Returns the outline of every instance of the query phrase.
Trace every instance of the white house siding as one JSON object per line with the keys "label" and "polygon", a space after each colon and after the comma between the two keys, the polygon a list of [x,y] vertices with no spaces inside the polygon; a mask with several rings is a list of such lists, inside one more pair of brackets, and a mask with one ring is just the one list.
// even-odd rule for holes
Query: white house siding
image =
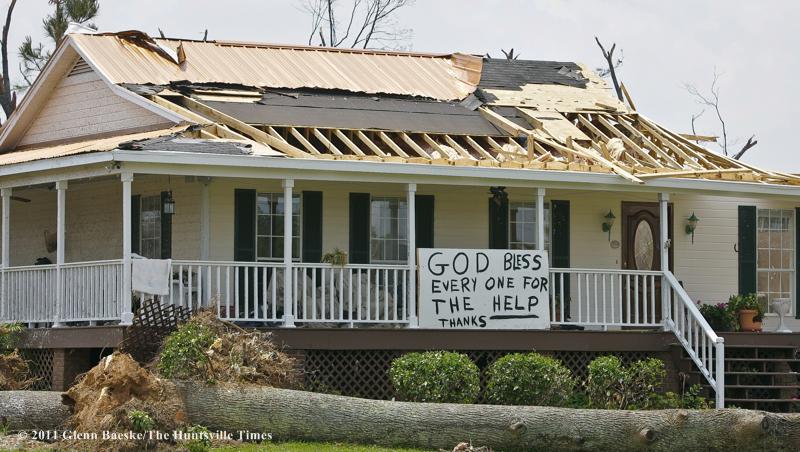
{"label": "white house siding", "polygon": [[[65,242],[65,262],[77,262],[116,259],[122,258],[122,183],[117,179],[97,181],[71,181],[66,195]],[[32,265],[38,257],[47,257],[55,263],[56,253],[47,253],[44,240],[44,230],[55,233],[57,217],[57,191],[38,187],[29,189],[23,193],[21,188],[15,189],[15,194],[31,200],[30,204],[11,200],[10,259],[12,266]],[[173,217],[173,259],[200,259],[200,223],[201,183],[185,183],[183,176],[171,178],[171,186],[176,204],[176,213]],[[158,194],[168,189],[167,176],[155,176],[137,175],[132,185],[132,194],[145,196]]]}
{"label": "white house siding", "polygon": [[90,72],[66,77],[61,81],[20,141],[17,146],[32,146],[38,144],[69,140],[77,141],[82,137],[114,132],[154,130],[161,127],[169,127],[172,123],[166,119],[115,94],[99,77],[95,72]]}

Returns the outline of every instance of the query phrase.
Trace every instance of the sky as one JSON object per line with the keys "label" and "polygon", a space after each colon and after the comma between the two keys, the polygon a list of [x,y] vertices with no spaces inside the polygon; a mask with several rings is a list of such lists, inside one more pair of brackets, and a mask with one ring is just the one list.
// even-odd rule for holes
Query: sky
{"label": "sky", "polygon": [[[705,111],[695,123],[696,134],[722,136],[722,129],[713,107],[701,106],[682,86],[686,83],[695,84],[701,92],[708,94],[716,70],[718,77],[721,116],[727,127],[728,141],[742,140],[728,147],[736,152],[752,134],[758,142],[741,160],[768,169],[800,174],[800,155],[795,135],[800,119],[800,85],[795,80],[800,70],[797,46],[800,41],[800,2],[791,0],[674,0],[666,1],[602,0],[418,0],[397,12],[395,19],[401,27],[412,29],[411,50],[423,52],[464,53],[503,57],[501,50],[513,49],[522,59],[582,62],[593,70],[606,64],[594,39],[596,35],[607,49],[616,42],[615,56],[622,52],[625,58],[618,73],[639,113],[678,133],[691,133],[691,117]],[[311,30],[310,17],[302,11],[300,0],[190,0],[100,0],[100,15],[93,21],[101,31],[141,30],[157,38],[159,27],[168,36],[201,40],[206,29],[210,39],[307,45]],[[46,0],[18,0],[9,31],[9,51],[14,54],[25,35],[32,35],[35,42],[45,40],[40,20],[52,9]],[[722,152],[715,143],[707,143],[710,150]]]}

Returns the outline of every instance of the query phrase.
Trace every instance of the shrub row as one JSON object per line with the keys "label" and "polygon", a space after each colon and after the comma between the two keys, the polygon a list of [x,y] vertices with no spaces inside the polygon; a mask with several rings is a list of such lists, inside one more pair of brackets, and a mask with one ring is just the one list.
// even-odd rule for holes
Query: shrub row
{"label": "shrub row", "polygon": [[[490,403],[508,405],[565,406],[587,408],[621,409],[692,408],[708,408],[708,404],[702,397],[698,397],[699,384],[682,395],[667,393],[666,398],[656,394],[660,378],[665,377],[664,364],[658,359],[634,362],[627,368],[614,356],[600,357],[589,363],[585,394],[575,390],[578,383],[567,368],[559,361],[534,352],[527,354],[511,354],[499,359],[487,369],[486,398]],[[479,369],[466,355],[453,352],[432,351],[424,353],[409,353],[393,361],[389,374],[399,397],[407,401],[445,403],[474,403],[479,393]]]}

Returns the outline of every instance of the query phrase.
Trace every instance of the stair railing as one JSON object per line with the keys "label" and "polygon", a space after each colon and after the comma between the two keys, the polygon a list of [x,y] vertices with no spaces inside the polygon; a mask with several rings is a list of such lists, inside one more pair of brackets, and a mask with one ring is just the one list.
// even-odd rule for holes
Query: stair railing
{"label": "stair railing", "polygon": [[662,306],[664,311],[663,317],[665,328],[673,331],[690,357],[716,393],[715,407],[719,409],[724,408],[724,339],[716,334],[702,315],[695,303],[688,295],[670,271],[664,271],[664,277]]}

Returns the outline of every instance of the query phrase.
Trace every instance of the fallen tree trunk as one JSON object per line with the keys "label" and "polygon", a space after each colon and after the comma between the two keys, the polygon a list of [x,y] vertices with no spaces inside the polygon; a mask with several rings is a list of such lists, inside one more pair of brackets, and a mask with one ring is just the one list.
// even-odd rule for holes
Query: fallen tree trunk
{"label": "fallen tree trunk", "polygon": [[9,429],[14,431],[21,430],[53,430],[63,426],[68,418],[72,413],[69,407],[62,404],[61,394],[57,392],[37,391],[0,391],[0,420],[5,420],[10,424]]}
{"label": "fallen tree trunk", "polygon": [[567,451],[607,450],[624,451],[714,451],[746,450],[751,451],[797,451],[800,444],[800,414],[777,414],[745,410],[705,410],[621,411],[482,405],[428,404],[380,401],[270,388],[223,386],[209,387],[200,383],[180,382],[176,384],[184,403],[188,420],[216,430],[272,433],[274,439],[290,439],[450,449],[460,442],[472,441],[475,446],[488,446],[495,449]]}
{"label": "fallen tree trunk", "polygon": [[[433,404],[379,401],[281,389],[230,385],[207,386],[196,382],[174,382],[185,407],[187,421],[230,433],[237,439],[239,431],[255,434],[272,433],[272,439],[287,439],[403,446],[448,450],[458,443],[471,441],[476,446],[488,446],[496,450],[614,451],[797,451],[800,444],[800,414],[778,414],[746,410],[700,410],[621,411],[482,405]],[[54,429],[63,424],[70,412],[61,402],[60,394],[49,392],[9,391],[0,393],[0,416],[8,418],[12,429]]]}

